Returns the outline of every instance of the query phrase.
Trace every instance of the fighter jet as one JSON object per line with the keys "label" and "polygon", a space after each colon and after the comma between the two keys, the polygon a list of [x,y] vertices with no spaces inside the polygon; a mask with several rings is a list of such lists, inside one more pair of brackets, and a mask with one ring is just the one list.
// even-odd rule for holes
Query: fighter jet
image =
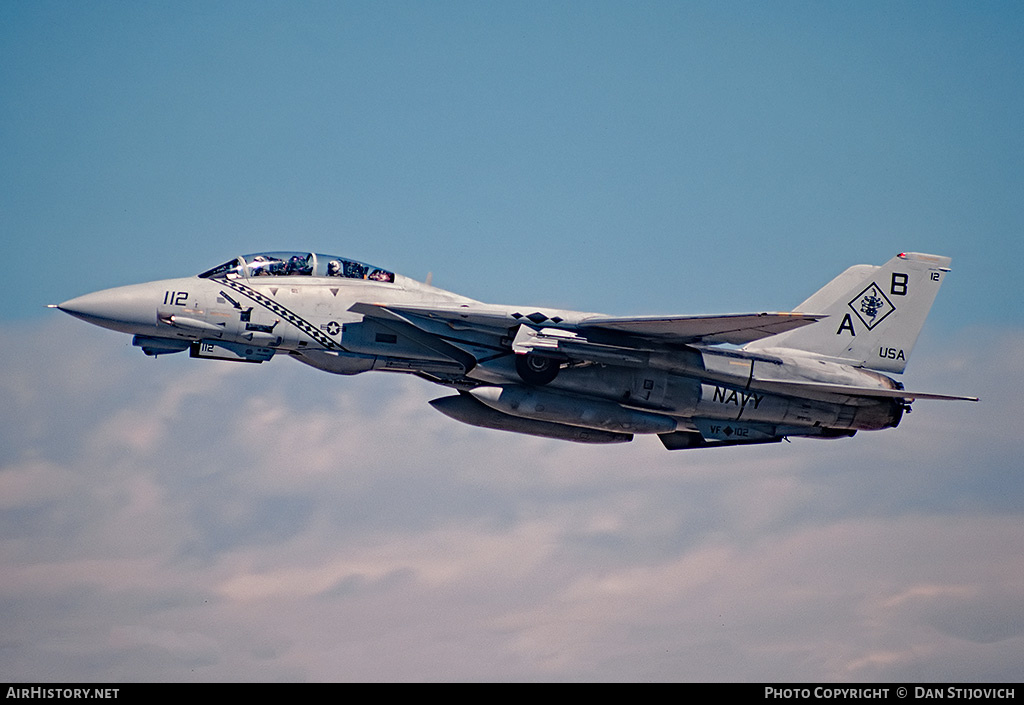
{"label": "fighter jet", "polygon": [[193,358],[261,363],[281,355],[333,374],[352,375],[374,370],[412,374],[455,392],[429,402],[441,413],[473,426],[585,443],[623,443],[640,434],[656,435],[669,450],[771,443],[794,437],[829,439],[853,436],[857,431],[896,427],[915,399],[978,401],[972,397],[911,392],[886,373],[901,374],[950,264],[951,258],[905,251],[881,266],[855,264],[791,311],[709,315],[621,317],[536,306],[491,305],[359,261],[310,252],[265,252],[239,256],[195,276],[113,288],[72,299],[54,307],[98,326],[133,335],[133,344],[152,356],[188,351]]}

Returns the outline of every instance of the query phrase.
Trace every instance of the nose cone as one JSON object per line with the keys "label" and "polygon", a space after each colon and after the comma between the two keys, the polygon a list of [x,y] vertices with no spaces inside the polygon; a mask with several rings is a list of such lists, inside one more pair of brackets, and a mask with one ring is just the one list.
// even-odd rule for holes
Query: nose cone
{"label": "nose cone", "polygon": [[71,315],[99,326],[133,334],[139,327],[152,327],[156,325],[157,308],[159,300],[154,298],[154,294],[150,285],[134,285],[100,291],[84,295],[59,304],[57,308]]}

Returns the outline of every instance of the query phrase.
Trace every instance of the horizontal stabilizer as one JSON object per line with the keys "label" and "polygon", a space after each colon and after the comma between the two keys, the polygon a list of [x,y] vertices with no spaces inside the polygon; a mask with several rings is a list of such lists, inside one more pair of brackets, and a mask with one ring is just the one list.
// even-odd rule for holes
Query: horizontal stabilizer
{"label": "horizontal stabilizer", "polygon": [[786,381],[760,380],[754,379],[750,387],[755,387],[760,391],[818,399],[830,397],[861,397],[963,401],[979,401],[978,397],[915,392],[905,390],[868,387],[857,387],[838,384],[832,384]]}

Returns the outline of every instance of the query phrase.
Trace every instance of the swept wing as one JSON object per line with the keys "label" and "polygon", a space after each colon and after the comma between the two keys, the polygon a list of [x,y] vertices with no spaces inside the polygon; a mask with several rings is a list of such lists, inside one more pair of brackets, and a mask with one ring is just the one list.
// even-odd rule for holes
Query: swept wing
{"label": "swept wing", "polygon": [[647,340],[659,347],[666,344],[721,343],[742,344],[798,328],[820,320],[822,315],[793,312],[771,312],[715,315],[616,317],[592,314],[577,314],[574,318],[567,313],[547,315],[540,313],[527,314],[496,307],[466,305],[452,306],[418,306],[357,303],[349,309],[372,318],[416,324],[416,320],[445,322],[454,329],[487,328],[505,330],[521,324],[542,335],[559,336],[559,332],[573,334],[572,339],[579,341],[588,335],[603,334],[604,338],[617,334],[623,346],[644,349],[643,341]]}
{"label": "swept wing", "polygon": [[815,314],[788,312],[763,312],[755,313],[714,315],[619,317],[596,316],[581,321],[580,328],[618,332],[662,342],[677,343],[700,343],[711,344],[726,343],[740,345],[801,327],[820,320],[823,316]]}

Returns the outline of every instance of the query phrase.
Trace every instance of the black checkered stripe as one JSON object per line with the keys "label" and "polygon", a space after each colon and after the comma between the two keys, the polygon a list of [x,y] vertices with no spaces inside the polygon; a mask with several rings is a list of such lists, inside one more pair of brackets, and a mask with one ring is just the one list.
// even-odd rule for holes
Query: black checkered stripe
{"label": "black checkered stripe", "polygon": [[284,320],[291,324],[327,349],[336,349],[341,347],[317,327],[271,298],[237,281],[224,278],[221,282],[279,316]]}

